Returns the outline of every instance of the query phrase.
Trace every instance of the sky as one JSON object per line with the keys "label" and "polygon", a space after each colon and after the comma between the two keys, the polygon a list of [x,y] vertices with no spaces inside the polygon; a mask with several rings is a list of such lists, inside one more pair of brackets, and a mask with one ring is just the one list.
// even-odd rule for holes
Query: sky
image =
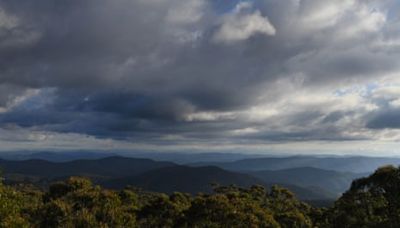
{"label": "sky", "polygon": [[228,151],[249,153],[300,154],[312,153],[333,154],[400,155],[400,23],[399,4],[397,0],[255,0],[249,1],[215,0],[0,0],[0,151],[43,150],[104,150],[209,152]]}

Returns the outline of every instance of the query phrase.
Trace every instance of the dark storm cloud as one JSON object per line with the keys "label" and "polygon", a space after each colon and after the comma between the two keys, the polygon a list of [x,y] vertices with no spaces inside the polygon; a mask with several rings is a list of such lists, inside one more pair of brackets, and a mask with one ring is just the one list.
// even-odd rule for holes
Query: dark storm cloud
{"label": "dark storm cloud", "polygon": [[354,110],[331,110],[325,103],[311,109],[306,105],[291,110],[279,110],[278,117],[254,121],[243,113],[257,106],[271,106],[275,103],[284,103],[299,90],[311,90],[318,88],[332,90],[348,81],[364,82],[398,70],[397,53],[390,52],[383,43],[389,38],[397,37],[394,31],[386,24],[385,10],[391,1],[369,1],[361,2],[348,0],[340,2],[324,1],[266,1],[234,2],[198,0],[122,0],[110,1],[44,0],[39,2],[31,0],[2,0],[0,4],[0,109],[0,126],[16,125],[25,128],[66,133],[72,132],[92,135],[103,138],[134,139],[141,140],[172,135],[201,140],[209,138],[229,139],[237,131],[253,127],[258,133],[256,137],[273,140],[315,140],[319,138],[323,140],[343,139],[347,137],[343,132],[353,130],[340,121],[348,117],[358,116]]}
{"label": "dark storm cloud", "polygon": [[322,122],[327,123],[333,123],[338,121],[344,117],[345,115],[346,117],[346,113],[340,112],[341,111],[336,111],[331,113],[325,117],[324,118],[322,121]]}
{"label": "dark storm cloud", "polygon": [[373,129],[396,129],[400,128],[400,109],[388,109],[390,110],[380,111],[381,112],[375,114],[367,123],[367,127]]}
{"label": "dark storm cloud", "polygon": [[[133,91],[140,94],[147,93],[155,94],[156,96],[183,97],[202,107],[216,109],[225,105],[234,106],[249,102],[245,97],[252,96],[253,87],[263,69],[257,69],[256,64],[261,63],[256,56],[247,60],[243,58],[246,54],[244,47],[233,48],[221,47],[211,44],[207,40],[175,42],[179,39],[191,39],[197,31],[186,28],[194,23],[201,30],[204,23],[202,18],[188,25],[179,23],[169,25],[168,16],[169,9],[181,4],[173,1],[154,1],[154,3],[143,1],[117,1],[112,3],[108,1],[66,1],[56,2],[50,0],[40,4],[17,1],[4,1],[2,7],[9,15],[15,15],[18,19],[17,25],[10,29],[10,33],[23,27],[30,27],[38,38],[30,40],[29,32],[20,34],[21,39],[26,39],[26,44],[3,45],[5,50],[1,56],[1,81],[35,88],[54,87],[62,89],[75,88],[92,88],[96,89],[113,88]],[[238,95],[238,88],[249,96]]]}
{"label": "dark storm cloud", "polygon": [[398,98],[398,93],[390,94],[384,92],[373,98],[374,102],[376,103],[379,108],[373,112],[367,114],[365,118],[366,120],[366,127],[372,129],[400,129],[400,109],[398,105],[394,104]]}
{"label": "dark storm cloud", "polygon": [[[193,112],[193,106],[187,102],[170,97],[153,97],[133,94],[128,92],[117,91],[86,93],[75,90],[62,91],[48,90],[47,91],[37,95],[25,101],[4,114],[0,114],[0,123],[6,126],[12,124],[18,125],[20,127],[37,128],[43,130],[68,133],[73,132],[87,134],[105,138],[109,137],[113,138],[122,139],[132,137],[140,138],[145,137],[149,140],[153,137],[159,137],[164,134],[184,133],[188,136],[195,135],[200,138],[206,134],[211,135],[218,132],[222,132],[228,129],[235,129],[241,123],[231,123],[221,121],[217,123],[186,122],[186,115]],[[51,97],[50,101],[47,97]]]}

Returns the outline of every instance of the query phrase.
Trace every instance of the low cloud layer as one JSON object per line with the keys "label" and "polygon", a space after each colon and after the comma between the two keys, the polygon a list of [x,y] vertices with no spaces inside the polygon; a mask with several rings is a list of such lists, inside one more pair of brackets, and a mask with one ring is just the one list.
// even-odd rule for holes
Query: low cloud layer
{"label": "low cloud layer", "polygon": [[4,0],[0,2],[0,131],[0,141],[6,150],[14,147],[20,149],[32,144],[37,148],[57,147],[60,142],[70,141],[68,148],[100,148],[110,143],[115,147],[134,148],[140,144],[150,148],[159,146],[212,149],[217,145],[247,147],[250,152],[254,145],[272,147],[277,144],[288,147],[297,143],[318,144],[322,142],[336,143],[397,142],[400,138],[400,81],[398,77],[400,70],[400,19],[398,15],[399,4],[395,0],[341,1],[296,0],[290,1],[261,0],[249,1],[169,0],[63,1]]}

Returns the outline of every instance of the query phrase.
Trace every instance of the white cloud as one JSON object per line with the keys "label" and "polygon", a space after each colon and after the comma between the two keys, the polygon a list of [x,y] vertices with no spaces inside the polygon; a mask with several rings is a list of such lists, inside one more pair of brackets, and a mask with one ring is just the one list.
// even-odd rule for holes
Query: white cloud
{"label": "white cloud", "polygon": [[276,34],[276,30],[267,17],[262,16],[259,10],[252,11],[252,5],[248,2],[240,2],[233,11],[234,12],[229,13],[222,18],[220,27],[219,28],[214,35],[213,39],[215,42],[226,43],[231,43],[239,41],[245,40],[257,34],[261,34],[267,36],[271,36]]}
{"label": "white cloud", "polygon": [[343,16],[347,11],[352,10],[355,5],[355,1],[353,0],[330,1],[310,0],[306,0],[301,2],[300,9],[300,15],[301,17],[300,22],[304,24],[307,28],[315,30],[322,29],[327,27],[334,26]]}
{"label": "white cloud", "polygon": [[179,3],[181,4],[177,4],[176,7],[172,8],[168,11],[166,19],[168,23],[183,25],[189,25],[197,22],[202,19],[204,15],[206,6],[207,6],[206,2],[203,0],[188,0],[184,1]]}
{"label": "white cloud", "polygon": [[14,15],[8,13],[0,7],[0,48],[9,47],[15,47],[31,45],[39,40],[41,36],[40,32],[33,30],[35,29],[21,27],[23,23],[20,18]]}
{"label": "white cloud", "polygon": [[390,105],[395,108],[400,108],[400,99],[396,99],[392,101],[391,100]]}
{"label": "white cloud", "polygon": [[360,5],[352,14],[352,16],[355,17],[352,21],[354,23],[343,22],[348,24],[342,24],[341,34],[338,34],[345,38],[352,38],[359,34],[369,33],[379,31],[386,22],[386,14],[375,9],[368,7],[364,5]]}
{"label": "white cloud", "polygon": [[228,120],[233,120],[235,117],[234,113],[230,112],[194,112],[185,116],[185,120],[189,122],[196,121],[209,121]]}
{"label": "white cloud", "polygon": [[237,129],[230,132],[234,135],[240,135],[238,136],[242,135],[251,134],[258,133],[259,131],[258,129],[249,127],[250,128]]}
{"label": "white cloud", "polygon": [[350,0],[332,1],[310,0],[304,0],[299,2],[297,8],[290,17],[291,29],[296,33],[295,38],[303,37],[310,40],[316,44],[320,43],[324,45],[338,45],[349,44],[349,42],[361,42],[370,43],[370,36],[380,37],[380,33],[387,22],[387,6],[384,1],[362,1]]}
{"label": "white cloud", "polygon": [[0,29],[12,29],[18,26],[19,21],[17,17],[12,15],[7,14],[1,7],[0,10]]}

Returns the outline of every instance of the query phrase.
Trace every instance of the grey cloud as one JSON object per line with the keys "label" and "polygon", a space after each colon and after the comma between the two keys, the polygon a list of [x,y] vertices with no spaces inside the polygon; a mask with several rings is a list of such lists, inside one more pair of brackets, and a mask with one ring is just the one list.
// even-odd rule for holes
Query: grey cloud
{"label": "grey cloud", "polygon": [[371,129],[396,129],[400,128],[400,109],[391,109],[387,110],[381,111],[372,115],[369,119],[366,126],[367,127]]}
{"label": "grey cloud", "polygon": [[366,123],[366,127],[370,129],[376,129],[374,130],[385,129],[400,129],[400,110],[398,107],[394,107],[390,104],[396,99],[396,95],[392,95],[388,96],[387,94],[383,93],[376,96],[372,99],[379,108],[376,110],[365,115]]}
{"label": "grey cloud", "polygon": [[0,85],[0,107],[6,108],[11,105],[12,105],[16,98],[23,95],[26,91],[25,88],[22,88],[18,86],[13,85],[1,84]]}
{"label": "grey cloud", "polygon": [[[0,114],[0,126],[14,124],[22,127],[67,133],[72,132],[104,137],[127,139],[161,138],[166,135],[178,135],[184,138],[203,140],[207,138],[230,139],[229,132],[243,128],[254,127],[265,133],[261,138],[274,140],[285,139],[322,140],[345,139],[344,132],[348,130],[343,126],[337,126],[344,116],[353,117],[357,113],[340,110],[329,113],[322,104],[314,110],[300,110],[289,113],[278,113],[284,117],[255,122],[239,115],[229,120],[204,121],[196,120],[188,121],[187,116],[199,112],[242,112],[252,107],[285,100],[291,92],[288,84],[278,84],[282,81],[297,81],[296,76],[301,78],[296,89],[311,91],[317,87],[332,90],[346,82],[363,82],[398,71],[398,53],[376,45],[377,41],[398,38],[397,32],[390,28],[391,21],[371,29],[367,28],[343,39],[342,33],[350,26],[361,27],[363,17],[351,16],[352,9],[356,14],[366,7],[377,10],[387,7],[387,2],[366,1],[349,6],[338,6],[339,12],[344,7],[344,16],[337,19],[337,23],[326,25],[321,23],[321,28],[305,23],[306,16],[326,5],[318,1],[255,1],[251,13],[258,12],[258,19],[267,17],[276,30],[275,36],[255,35],[240,37],[240,41],[227,45],[212,41],[224,18],[238,19],[233,14],[234,4],[228,9],[215,2],[204,0],[193,0],[183,3],[177,0],[156,1],[150,0],[85,1],[47,0],[38,2],[31,0],[5,0],[0,2],[0,17],[8,17],[7,25],[0,26],[0,107],[5,106],[29,89],[36,89],[42,92]],[[295,127],[299,128],[293,134],[286,131]],[[281,129],[271,129],[270,124]],[[307,127],[314,129],[308,132]]]}

